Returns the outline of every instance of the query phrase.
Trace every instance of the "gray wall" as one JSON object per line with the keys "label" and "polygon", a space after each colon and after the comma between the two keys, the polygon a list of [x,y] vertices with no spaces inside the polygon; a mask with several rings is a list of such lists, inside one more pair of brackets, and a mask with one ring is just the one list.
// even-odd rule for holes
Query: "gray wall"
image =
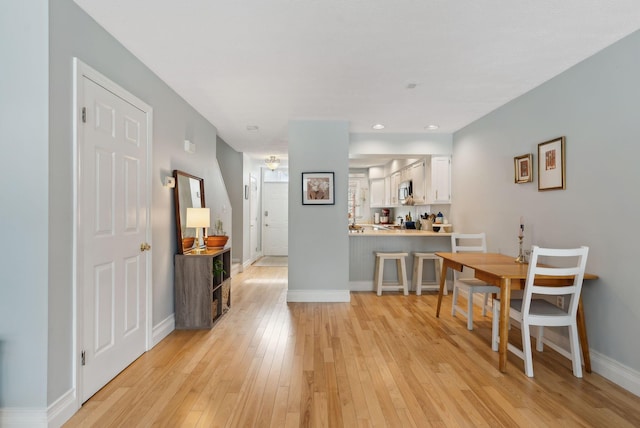
{"label": "gray wall", "polygon": [[47,370],[47,298],[49,196],[48,181],[48,72],[48,5],[46,0],[25,2],[21,0],[5,0],[0,3],[0,98],[0,126],[1,164],[5,180],[0,201],[0,273],[0,408],[25,405],[44,406],[47,399],[45,383]]}
{"label": "gray wall", "polygon": [[[459,231],[487,231],[489,250],[515,255],[517,251],[517,229],[520,215],[525,217],[525,247],[532,245],[564,247],[582,245],[590,246],[588,270],[600,276],[599,280],[586,282],[583,294],[594,369],[601,372],[608,370],[606,362],[608,357],[623,365],[619,370],[633,369],[636,382],[640,368],[640,344],[632,334],[640,320],[640,290],[637,279],[637,249],[635,240],[640,212],[638,157],[640,153],[639,101],[640,97],[640,33],[637,32],[454,134],[453,175],[453,223]],[[567,190],[537,192],[537,144],[559,136],[566,136],[567,174]],[[534,183],[514,185],[513,157],[534,152]]]}
{"label": "gray wall", "polygon": [[244,190],[243,183],[243,157],[242,153],[236,151],[228,145],[225,141],[218,137],[217,142],[216,154],[232,209],[235,214],[232,219],[232,222],[224,225],[225,230],[231,238],[232,258],[235,263],[241,261],[243,254],[243,230],[244,226],[243,211],[243,194]]}
{"label": "gray wall", "polygon": [[[349,289],[348,267],[349,249],[347,223],[348,153],[349,142],[348,122],[340,121],[291,121],[289,125],[289,270],[288,278],[289,300],[306,300],[306,296],[312,297],[311,301],[323,301],[323,295],[331,300],[332,291]],[[302,205],[301,172],[335,172],[335,205]]]}
{"label": "gray wall", "polygon": [[[172,189],[163,187],[163,178],[177,168],[204,178],[206,202],[212,209],[212,217],[220,214],[225,222],[230,222],[231,210],[216,159],[216,129],[115,40],[70,0],[28,2],[8,0],[0,8],[2,39],[16,42],[0,44],[2,59],[2,135],[4,171],[11,177],[17,177],[3,194],[1,231],[3,239],[13,244],[2,246],[3,279],[0,291],[0,407],[42,409],[73,389],[73,361],[75,357],[73,323],[73,203],[73,136],[72,121],[73,91],[72,66],[74,55],[153,107],[153,141],[151,205],[152,251],[152,309],[154,327],[171,325],[173,310],[173,257],[176,251],[173,197]],[[188,154],[182,149],[185,138],[197,144],[197,154]],[[16,250],[23,243],[30,246],[28,256]]]}

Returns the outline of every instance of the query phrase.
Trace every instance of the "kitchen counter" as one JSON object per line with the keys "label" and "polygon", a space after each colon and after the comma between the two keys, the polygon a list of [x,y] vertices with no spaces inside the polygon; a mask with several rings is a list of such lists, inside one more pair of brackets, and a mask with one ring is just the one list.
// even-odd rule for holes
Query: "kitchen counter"
{"label": "kitchen counter", "polygon": [[[349,231],[349,243],[349,282],[351,291],[374,291],[373,279],[374,275],[375,257],[375,252],[405,252],[409,254],[405,261],[410,282],[413,268],[413,252],[435,252],[440,251],[451,252],[451,232],[439,232],[410,229],[374,230],[382,225],[373,225],[361,224],[362,229]],[[433,263],[425,263],[423,277],[426,280],[434,280]],[[389,269],[385,269],[385,282],[395,278],[395,266],[388,265]]]}
{"label": "kitchen counter", "polygon": [[364,223],[362,224],[357,224],[354,226],[349,225],[349,232],[350,236],[399,236],[416,237],[441,236],[451,236],[451,224],[443,224],[439,227],[436,223],[432,226],[441,228],[438,232],[431,230],[405,229],[400,226],[395,225],[371,224]]}
{"label": "kitchen counter", "polygon": [[375,230],[366,228],[361,230],[350,230],[349,233],[350,237],[376,236],[383,237],[385,236],[392,237],[450,237],[452,232],[439,232],[410,229],[384,230]]}

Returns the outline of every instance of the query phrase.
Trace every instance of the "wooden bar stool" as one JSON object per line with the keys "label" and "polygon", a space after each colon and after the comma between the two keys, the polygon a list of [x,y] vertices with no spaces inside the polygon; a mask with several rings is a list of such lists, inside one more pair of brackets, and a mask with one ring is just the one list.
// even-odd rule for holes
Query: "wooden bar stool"
{"label": "wooden bar stool", "polygon": [[[414,255],[412,281],[414,288],[415,286],[416,295],[421,295],[422,288],[438,291],[440,286],[441,260],[438,256],[433,253],[429,253],[415,252]],[[430,260],[434,262],[435,281],[431,282],[423,282],[422,278],[423,274],[423,262],[426,260]],[[444,295],[448,294],[447,288],[445,286]]]}
{"label": "wooden bar stool", "polygon": [[[376,252],[376,258],[374,280],[376,287],[378,296],[380,296],[383,291],[396,291],[403,290],[404,295],[408,295],[408,289],[406,267],[406,263],[405,259],[409,254],[405,252],[389,253],[380,252]],[[397,269],[397,282],[389,283],[384,283],[384,262],[387,260],[395,260]]]}

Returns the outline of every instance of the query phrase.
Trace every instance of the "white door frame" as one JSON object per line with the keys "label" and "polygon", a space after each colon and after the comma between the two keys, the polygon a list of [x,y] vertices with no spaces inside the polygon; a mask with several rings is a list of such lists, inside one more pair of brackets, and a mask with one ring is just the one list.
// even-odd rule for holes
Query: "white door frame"
{"label": "white door frame", "polygon": [[[84,313],[83,298],[83,291],[80,285],[82,274],[82,265],[81,260],[84,249],[79,241],[79,220],[80,204],[79,183],[81,171],[80,166],[80,151],[82,147],[82,109],[83,99],[82,82],[85,77],[91,80],[143,111],[146,115],[147,141],[146,161],[148,166],[145,180],[148,191],[145,195],[147,204],[146,219],[148,227],[146,229],[146,242],[152,244],[151,239],[151,166],[153,109],[147,104],[74,56],[73,63],[73,79],[74,83],[73,108],[73,204],[73,295],[75,300],[73,318],[73,327],[74,353],[72,361],[77,409],[82,406],[82,371],[81,356],[83,340],[83,326],[82,322]],[[152,341],[152,294],[151,284],[152,262],[151,252],[146,251],[146,288],[145,351],[150,349]]]}

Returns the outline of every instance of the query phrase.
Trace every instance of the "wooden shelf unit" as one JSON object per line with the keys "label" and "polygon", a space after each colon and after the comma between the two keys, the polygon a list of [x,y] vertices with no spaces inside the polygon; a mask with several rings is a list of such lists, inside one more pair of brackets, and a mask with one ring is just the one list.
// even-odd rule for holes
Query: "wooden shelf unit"
{"label": "wooden shelf unit", "polygon": [[[197,253],[176,254],[175,259],[175,329],[211,329],[214,323],[223,313],[224,306],[230,307],[231,303],[231,248],[212,250],[203,250]],[[221,277],[214,277],[214,263],[221,259],[224,272]],[[226,302],[223,302],[223,289],[228,287],[229,291]]]}

